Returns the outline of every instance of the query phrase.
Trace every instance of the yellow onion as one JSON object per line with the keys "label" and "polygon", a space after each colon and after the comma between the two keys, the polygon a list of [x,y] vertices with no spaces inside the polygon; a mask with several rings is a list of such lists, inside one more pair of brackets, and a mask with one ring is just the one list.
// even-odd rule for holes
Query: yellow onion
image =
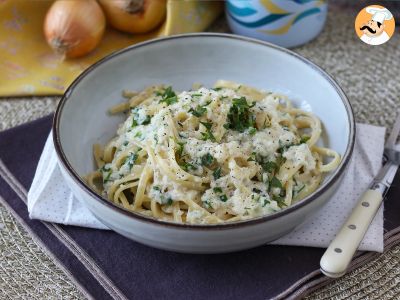
{"label": "yellow onion", "polygon": [[104,32],[106,23],[104,14],[99,5],[95,0],[56,0],[47,13],[44,24],[44,32],[47,42],[56,52],[64,55],[65,57],[72,58],[83,56],[91,51],[99,44]]}
{"label": "yellow onion", "polygon": [[155,28],[164,20],[166,12],[166,0],[99,0],[99,1],[103,8],[107,17],[108,22],[116,29],[130,33],[143,33],[148,32]]}

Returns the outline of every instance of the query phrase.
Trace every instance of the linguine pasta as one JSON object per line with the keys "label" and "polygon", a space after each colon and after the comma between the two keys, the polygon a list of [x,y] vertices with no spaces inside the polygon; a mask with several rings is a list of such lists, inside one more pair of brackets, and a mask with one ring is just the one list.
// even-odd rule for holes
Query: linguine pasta
{"label": "linguine pasta", "polygon": [[168,86],[151,86],[140,92],[123,92],[130,100],[111,108],[110,113],[128,112],[126,121],[120,125],[116,136],[104,148],[98,144],[94,145],[94,155],[98,170],[87,176],[88,184],[100,194],[126,209],[162,220],[195,224],[211,224],[249,219],[282,210],[316,190],[322,179],[322,174],[336,168],[341,160],[339,154],[331,149],[315,146],[321,134],[321,125],[319,119],[311,113],[295,108],[284,95],[266,92],[220,79],[212,90],[202,87],[195,90],[178,93]]}

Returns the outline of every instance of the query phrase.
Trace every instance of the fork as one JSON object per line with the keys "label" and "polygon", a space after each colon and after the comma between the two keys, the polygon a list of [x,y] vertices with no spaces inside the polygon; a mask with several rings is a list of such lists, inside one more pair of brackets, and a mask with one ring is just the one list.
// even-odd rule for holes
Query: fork
{"label": "fork", "polygon": [[321,258],[320,263],[320,269],[325,276],[336,278],[344,275],[357,249],[379,208],[384,198],[387,191],[391,185],[400,163],[400,148],[396,148],[395,144],[399,135],[400,129],[400,115],[399,113],[385,146],[384,155],[386,159],[385,163],[370,185],[368,190],[361,197],[348,218]]}

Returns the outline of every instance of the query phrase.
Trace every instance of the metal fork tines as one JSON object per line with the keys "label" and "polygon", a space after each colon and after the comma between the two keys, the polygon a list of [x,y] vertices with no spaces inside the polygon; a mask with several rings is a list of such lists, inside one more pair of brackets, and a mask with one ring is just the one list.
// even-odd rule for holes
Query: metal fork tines
{"label": "metal fork tines", "polygon": [[400,131],[400,115],[399,113],[394,124],[391,132],[386,142],[384,151],[386,156],[388,160],[395,164],[399,165],[400,163],[400,148],[396,148],[396,142],[398,138]]}

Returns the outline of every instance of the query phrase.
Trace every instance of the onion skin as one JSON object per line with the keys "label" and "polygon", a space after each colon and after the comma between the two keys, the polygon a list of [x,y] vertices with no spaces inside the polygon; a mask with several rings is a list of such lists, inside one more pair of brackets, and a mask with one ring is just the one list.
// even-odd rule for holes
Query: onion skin
{"label": "onion skin", "polygon": [[44,24],[44,34],[49,45],[58,53],[68,58],[75,58],[85,55],[93,50],[100,42],[105,30],[106,22],[104,14],[99,5],[95,0],[56,0],[47,13]]}
{"label": "onion skin", "polygon": [[130,33],[145,33],[154,29],[165,19],[166,11],[166,0],[99,0],[107,17],[107,21],[116,29]]}

